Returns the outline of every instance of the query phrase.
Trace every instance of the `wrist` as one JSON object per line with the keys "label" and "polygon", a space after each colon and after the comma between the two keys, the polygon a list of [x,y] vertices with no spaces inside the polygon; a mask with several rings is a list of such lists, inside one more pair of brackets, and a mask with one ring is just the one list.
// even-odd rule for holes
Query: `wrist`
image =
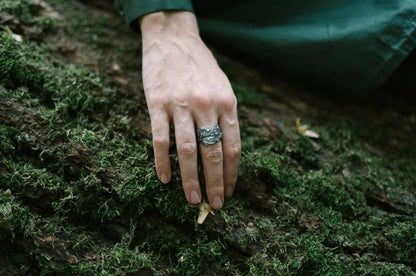
{"label": "wrist", "polygon": [[186,11],[161,11],[149,14],[148,14],[139,19],[138,18],[139,22],[142,33],[143,40],[147,40],[155,37],[164,36],[162,37],[171,36],[179,36],[181,37],[186,36],[191,37],[195,37],[199,38],[199,31],[195,15],[193,13]]}

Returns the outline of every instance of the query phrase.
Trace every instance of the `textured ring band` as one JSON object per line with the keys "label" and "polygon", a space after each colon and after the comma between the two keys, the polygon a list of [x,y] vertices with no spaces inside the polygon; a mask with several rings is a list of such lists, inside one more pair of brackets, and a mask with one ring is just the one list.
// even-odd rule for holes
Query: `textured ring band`
{"label": "textured ring band", "polygon": [[222,133],[219,125],[218,124],[208,127],[204,127],[198,128],[196,129],[197,137],[198,142],[204,146],[214,145],[215,144],[219,141],[220,141],[222,137]]}

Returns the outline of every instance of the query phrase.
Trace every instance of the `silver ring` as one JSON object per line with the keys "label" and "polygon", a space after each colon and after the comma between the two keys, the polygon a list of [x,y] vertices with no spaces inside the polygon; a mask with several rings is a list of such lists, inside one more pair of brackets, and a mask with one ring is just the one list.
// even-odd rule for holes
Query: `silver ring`
{"label": "silver ring", "polygon": [[204,127],[198,128],[196,129],[197,137],[198,142],[204,146],[214,145],[215,144],[219,141],[220,141],[222,137],[222,133],[219,125],[218,124],[208,127]]}

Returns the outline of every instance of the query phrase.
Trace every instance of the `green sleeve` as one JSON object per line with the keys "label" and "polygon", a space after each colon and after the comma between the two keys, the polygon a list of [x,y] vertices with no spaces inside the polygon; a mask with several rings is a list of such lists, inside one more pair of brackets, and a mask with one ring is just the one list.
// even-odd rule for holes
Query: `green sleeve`
{"label": "green sleeve", "polygon": [[119,11],[121,15],[132,28],[139,32],[137,21],[135,23],[135,19],[147,14],[159,11],[166,10],[180,10],[193,11],[191,0],[115,0],[115,4]]}

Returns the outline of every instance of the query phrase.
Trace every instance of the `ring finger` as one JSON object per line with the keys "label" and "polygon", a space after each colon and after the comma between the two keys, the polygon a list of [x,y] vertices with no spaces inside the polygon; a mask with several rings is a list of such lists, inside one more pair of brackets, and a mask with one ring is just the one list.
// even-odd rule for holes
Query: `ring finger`
{"label": "ring finger", "polygon": [[[224,191],[223,168],[223,156],[222,145],[221,140],[213,145],[205,146],[201,144],[200,149],[206,184],[207,190],[207,194],[211,207],[215,209],[219,209],[223,206],[224,200]],[[198,128],[216,125],[219,119],[212,120],[202,122],[204,123],[198,122],[197,124]]]}

